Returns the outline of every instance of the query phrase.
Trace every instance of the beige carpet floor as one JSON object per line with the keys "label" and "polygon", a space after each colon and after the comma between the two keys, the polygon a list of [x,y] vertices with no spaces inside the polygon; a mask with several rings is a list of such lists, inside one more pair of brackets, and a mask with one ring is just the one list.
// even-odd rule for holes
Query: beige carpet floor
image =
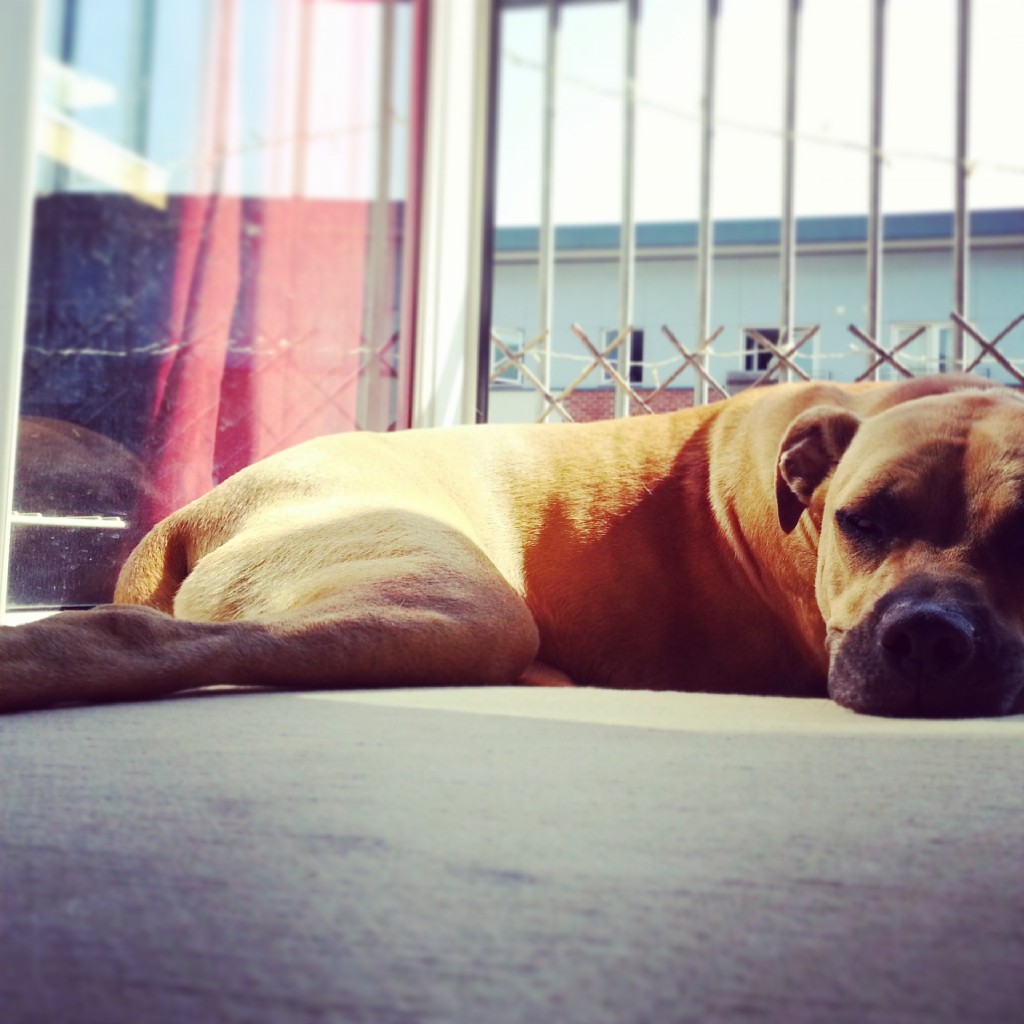
{"label": "beige carpet floor", "polygon": [[187,1024],[197,1022],[418,1024],[422,1022],[631,1024],[693,1021],[1000,1022],[1024,1019],[1024,717],[962,722],[905,722],[857,717],[826,702],[658,694],[508,689],[341,694],[217,693],[132,705],[73,708],[0,718],[0,1020],[5,1024]]}

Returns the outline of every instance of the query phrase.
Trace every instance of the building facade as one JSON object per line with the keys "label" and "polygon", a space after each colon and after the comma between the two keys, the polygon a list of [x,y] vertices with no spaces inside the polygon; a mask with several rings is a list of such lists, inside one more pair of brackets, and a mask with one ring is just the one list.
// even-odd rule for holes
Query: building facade
{"label": "building facade", "polygon": [[[574,323],[600,351],[621,332],[618,226],[561,227],[556,233],[551,349],[545,354],[543,341],[530,346],[540,333],[538,231],[534,228],[506,228],[496,231],[492,331],[512,353],[529,349],[521,368],[492,340],[488,419],[502,423],[535,419],[547,405],[536,384],[537,379],[558,396],[595,360],[573,328]],[[849,329],[867,330],[867,221],[856,216],[798,219],[794,342],[811,333],[792,355],[793,364],[813,379],[852,380],[867,372],[882,379],[900,375],[900,369],[880,357]],[[656,392],[655,409],[675,408],[693,402],[696,372],[690,367],[678,372],[683,359],[664,327],[690,352],[698,350],[696,224],[662,223],[638,226],[631,340],[608,359],[641,397]],[[956,370],[958,326],[953,322],[953,268],[952,215],[938,213],[891,215],[884,220],[881,336],[874,340],[904,369],[915,374]],[[779,222],[774,220],[720,221],[715,228],[710,320],[715,339],[706,349],[705,368],[726,393],[758,381],[775,359],[768,343],[779,343],[780,301]],[[984,338],[994,338],[1024,311],[1024,209],[975,211],[970,222],[969,321]],[[575,420],[613,415],[615,383],[605,367],[597,364],[563,403]],[[974,372],[1011,382],[1013,374],[964,332],[962,367],[982,356]],[[1024,324],[1019,324],[1001,340],[998,350],[1011,364],[1024,372]]]}

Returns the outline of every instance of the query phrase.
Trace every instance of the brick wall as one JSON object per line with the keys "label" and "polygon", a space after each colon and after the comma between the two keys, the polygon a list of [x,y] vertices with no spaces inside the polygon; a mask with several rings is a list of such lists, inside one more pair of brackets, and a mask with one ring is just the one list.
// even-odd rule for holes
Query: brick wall
{"label": "brick wall", "polygon": [[[577,422],[581,422],[613,418],[615,401],[615,389],[611,387],[605,388],[577,389],[563,403]],[[660,393],[649,403],[655,412],[668,412],[683,408],[693,407],[693,392],[691,388],[670,388]],[[655,389],[651,388],[636,388],[634,389],[646,402]],[[643,415],[643,409],[631,400],[630,415]]]}

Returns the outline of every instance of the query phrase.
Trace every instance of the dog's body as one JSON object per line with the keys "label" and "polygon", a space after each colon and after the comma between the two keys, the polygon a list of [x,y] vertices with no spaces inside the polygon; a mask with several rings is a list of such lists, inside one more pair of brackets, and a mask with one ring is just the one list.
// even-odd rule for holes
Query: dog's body
{"label": "dog's body", "polygon": [[134,698],[217,684],[344,688],[539,683],[834,697],[855,710],[884,713],[1003,714],[1018,710],[1024,686],[1024,422],[1024,402],[1016,394],[959,378],[933,378],[896,385],[783,385],[696,410],[587,425],[488,427],[328,437],[308,442],[247,469],[154,528],[122,571],[115,605],[3,631],[0,709],[30,708],[64,701]]}

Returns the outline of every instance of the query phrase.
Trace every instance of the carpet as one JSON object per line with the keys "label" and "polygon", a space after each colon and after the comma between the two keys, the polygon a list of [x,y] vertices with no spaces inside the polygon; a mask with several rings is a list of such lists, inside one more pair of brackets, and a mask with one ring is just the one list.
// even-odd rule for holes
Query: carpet
{"label": "carpet", "polygon": [[576,690],[482,690],[303,694],[214,692],[146,703],[62,709],[0,718],[0,1019],[6,1024],[177,1024],[181,1022],[580,1024],[711,1021],[977,1022],[1018,1020],[1024,1012],[1024,717],[952,722],[899,721],[858,717],[824,701]]}

